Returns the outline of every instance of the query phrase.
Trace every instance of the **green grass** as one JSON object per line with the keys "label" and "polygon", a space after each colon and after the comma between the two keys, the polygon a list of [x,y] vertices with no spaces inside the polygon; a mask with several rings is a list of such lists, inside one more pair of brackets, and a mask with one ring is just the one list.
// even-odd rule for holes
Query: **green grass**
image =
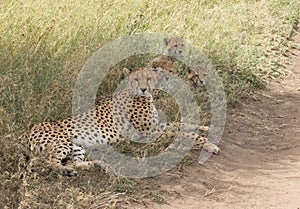
{"label": "green grass", "polygon": [[[299,19],[300,4],[298,0],[278,0],[262,1],[246,0],[242,1],[234,0],[221,1],[217,0],[165,1],[95,1],[73,1],[69,0],[41,2],[36,0],[14,1],[2,0],[0,4],[0,145],[0,166],[1,196],[0,207],[6,205],[10,208],[17,207],[19,201],[26,195],[30,208],[79,208],[91,206],[93,197],[96,201],[103,192],[118,192],[111,180],[109,185],[105,184],[101,190],[92,186],[91,180],[101,184],[108,178],[115,179],[107,174],[93,172],[83,179],[81,185],[78,180],[62,179],[51,173],[43,176],[28,179],[29,185],[22,186],[18,176],[22,166],[21,149],[18,145],[20,136],[28,131],[33,124],[43,121],[50,121],[70,116],[71,110],[72,91],[78,74],[88,57],[97,49],[115,39],[131,34],[145,32],[161,32],[182,37],[200,49],[212,62],[223,79],[228,102],[234,103],[255,89],[264,87],[264,81],[285,75],[283,65],[288,62],[288,49],[293,43],[287,40]],[[139,195],[137,183],[130,181],[129,186],[125,183],[125,192]],[[54,201],[52,191],[59,193]],[[148,194],[159,194],[155,191]]]}

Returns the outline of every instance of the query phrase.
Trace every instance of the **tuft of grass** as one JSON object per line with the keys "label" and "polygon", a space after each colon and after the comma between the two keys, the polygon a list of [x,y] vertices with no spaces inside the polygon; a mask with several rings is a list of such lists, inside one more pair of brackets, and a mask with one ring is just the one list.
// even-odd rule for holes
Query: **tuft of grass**
{"label": "tuft of grass", "polygon": [[[282,76],[286,73],[282,65],[290,61],[287,54],[292,43],[288,39],[299,20],[300,4],[298,0],[259,0],[225,0],[182,1],[176,0],[146,1],[112,1],[102,0],[80,1],[64,0],[40,1],[34,0],[14,1],[2,0],[0,6],[0,167],[1,195],[0,208],[15,208],[19,207],[28,208],[96,208],[104,202],[106,207],[120,207],[120,199],[125,201],[125,206],[127,200],[141,202],[143,194],[149,194],[159,202],[163,200],[155,183],[150,180],[125,180],[100,171],[83,171],[77,178],[63,178],[50,171],[42,171],[40,176],[28,176],[22,180],[18,177],[24,170],[22,155],[23,149],[19,145],[21,139],[26,139],[26,134],[33,124],[43,121],[50,121],[65,118],[71,115],[72,92],[79,72],[89,56],[99,48],[113,40],[130,34],[148,32],[161,32],[182,37],[197,47],[210,59],[223,80],[228,102],[233,104],[253,90],[264,87],[264,81]],[[114,68],[115,77],[108,77],[108,81],[101,86],[99,93],[104,94],[111,91],[121,78],[119,71],[124,66],[131,68],[139,67],[147,62],[148,57],[139,57],[138,61],[129,58]],[[207,95],[200,89],[196,89],[195,94],[201,105],[200,109],[207,110]],[[205,124],[210,114],[205,112],[202,120]],[[126,193],[125,197],[119,194]]]}

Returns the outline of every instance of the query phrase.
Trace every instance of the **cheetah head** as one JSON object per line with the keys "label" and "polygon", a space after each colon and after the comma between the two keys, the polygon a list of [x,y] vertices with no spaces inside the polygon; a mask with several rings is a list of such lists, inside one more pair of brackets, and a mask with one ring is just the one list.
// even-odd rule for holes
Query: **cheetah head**
{"label": "cheetah head", "polygon": [[188,67],[188,78],[191,85],[195,87],[200,86],[204,86],[205,84],[206,79],[208,71],[207,69],[199,66],[196,66],[192,67]]}
{"label": "cheetah head", "polygon": [[175,59],[180,57],[181,56],[184,49],[185,44],[183,39],[179,37],[170,37],[172,38],[165,37],[164,40],[164,42],[166,46],[166,55],[171,56],[169,57],[175,58]]}
{"label": "cheetah head", "polygon": [[126,68],[123,69],[123,73],[128,77],[130,84],[131,88],[133,91],[135,95],[142,96],[151,96],[150,91],[155,88],[162,76],[161,74],[161,70],[159,70],[156,68],[149,67],[145,67],[135,72],[132,72]]}

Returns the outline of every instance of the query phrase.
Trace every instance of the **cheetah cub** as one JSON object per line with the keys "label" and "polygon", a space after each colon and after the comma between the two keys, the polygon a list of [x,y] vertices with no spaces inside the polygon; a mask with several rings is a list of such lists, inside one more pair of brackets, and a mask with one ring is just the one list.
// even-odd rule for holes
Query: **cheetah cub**
{"label": "cheetah cub", "polygon": [[[164,55],[161,55],[155,58],[151,61],[149,65],[153,67],[159,67],[170,72],[174,74],[178,74],[177,70],[179,66],[179,64],[176,60],[182,56],[185,49],[185,44],[183,39],[179,37],[166,37],[163,39],[165,46],[165,50]],[[194,87],[200,86],[204,84],[205,82],[205,78],[207,73],[207,69],[201,68],[198,66],[185,66],[185,79]]]}

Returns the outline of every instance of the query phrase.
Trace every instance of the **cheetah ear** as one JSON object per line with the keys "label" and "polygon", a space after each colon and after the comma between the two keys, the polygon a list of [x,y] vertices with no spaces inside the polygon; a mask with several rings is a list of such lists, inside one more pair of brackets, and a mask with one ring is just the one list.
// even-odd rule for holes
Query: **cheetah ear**
{"label": "cheetah ear", "polygon": [[166,46],[169,44],[169,39],[170,38],[166,37],[163,39]]}
{"label": "cheetah ear", "polygon": [[123,73],[126,77],[130,77],[128,76],[132,73],[131,72],[128,68],[123,68]]}

